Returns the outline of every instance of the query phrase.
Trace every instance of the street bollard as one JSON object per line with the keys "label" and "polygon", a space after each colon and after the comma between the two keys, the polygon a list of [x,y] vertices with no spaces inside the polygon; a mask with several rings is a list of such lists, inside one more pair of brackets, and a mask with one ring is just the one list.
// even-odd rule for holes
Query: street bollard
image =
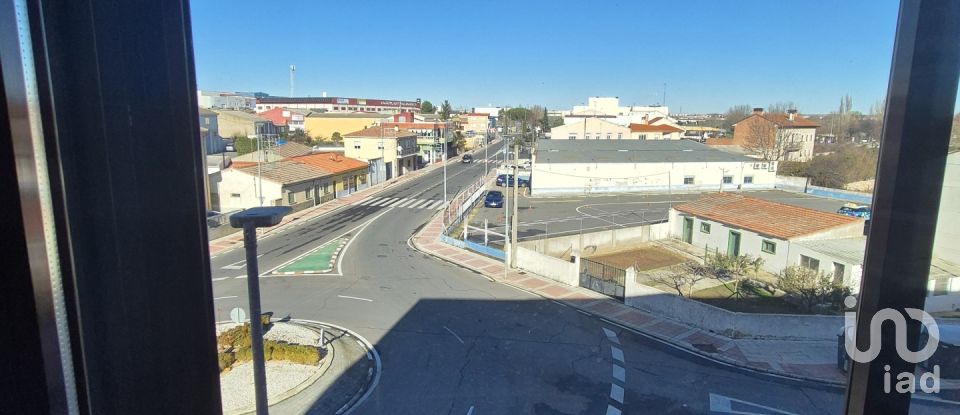
{"label": "street bollard", "polygon": [[268,415],[268,407],[264,355],[262,315],[259,288],[259,275],[257,253],[257,228],[270,227],[279,224],[283,217],[293,210],[289,207],[257,207],[245,210],[230,217],[231,227],[243,229],[246,262],[250,318],[252,361],[254,372],[255,400],[256,415]]}

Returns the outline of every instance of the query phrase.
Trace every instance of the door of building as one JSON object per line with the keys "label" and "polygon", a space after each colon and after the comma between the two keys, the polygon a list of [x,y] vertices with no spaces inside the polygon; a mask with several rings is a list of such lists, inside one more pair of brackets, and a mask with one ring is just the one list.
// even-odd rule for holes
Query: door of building
{"label": "door of building", "polygon": [[727,256],[740,256],[740,247],[741,235],[739,232],[731,231],[729,233],[728,239]]}
{"label": "door of building", "polygon": [[684,242],[692,244],[692,238],[693,218],[683,218],[682,240]]}

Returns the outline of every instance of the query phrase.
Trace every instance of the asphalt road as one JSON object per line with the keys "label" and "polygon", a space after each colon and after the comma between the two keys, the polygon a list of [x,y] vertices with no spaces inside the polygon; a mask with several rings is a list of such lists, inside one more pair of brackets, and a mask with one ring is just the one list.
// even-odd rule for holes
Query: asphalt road
{"label": "asphalt road", "polygon": [[[334,323],[352,330],[372,342],[382,358],[382,375],[370,398],[358,405],[356,414],[607,414],[611,404],[625,413],[678,414],[713,413],[764,413],[839,414],[843,398],[840,390],[786,380],[716,364],[607,323],[571,308],[488,280],[459,266],[436,260],[409,247],[408,240],[437,210],[365,205],[354,205],[260,240],[260,271],[265,274],[315,247],[348,233],[351,240],[342,253],[338,276],[261,276],[263,309],[276,315]],[[231,307],[246,307],[246,283],[242,249],[221,254],[211,259],[217,320],[226,320]],[[402,181],[378,195],[398,198],[443,199],[442,170],[436,170],[414,180]],[[483,163],[469,164],[452,163],[448,168],[448,188],[451,195],[483,175]],[[787,412],[772,412],[736,402],[731,412],[711,411],[711,403],[744,401]],[[937,409],[922,413],[948,413],[956,408]]]}

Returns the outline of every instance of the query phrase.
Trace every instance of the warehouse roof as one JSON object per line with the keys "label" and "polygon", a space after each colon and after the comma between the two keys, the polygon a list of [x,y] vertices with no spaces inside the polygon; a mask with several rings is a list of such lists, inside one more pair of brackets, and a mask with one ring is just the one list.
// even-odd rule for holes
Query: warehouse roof
{"label": "warehouse roof", "polygon": [[666,163],[699,162],[749,162],[757,160],[748,157],[724,152],[690,140],[557,140],[538,140],[536,152],[536,160],[538,164],[560,163]]}
{"label": "warehouse roof", "polygon": [[863,223],[861,219],[748,197],[730,193],[713,193],[692,201],[673,206],[677,211],[751,231],[760,234],[787,240],[857,223]]}

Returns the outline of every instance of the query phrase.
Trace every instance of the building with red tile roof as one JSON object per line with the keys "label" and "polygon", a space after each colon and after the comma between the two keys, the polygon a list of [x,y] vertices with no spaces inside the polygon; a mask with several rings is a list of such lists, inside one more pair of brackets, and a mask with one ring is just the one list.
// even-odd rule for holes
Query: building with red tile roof
{"label": "building with red tile roof", "polygon": [[629,127],[632,139],[645,140],[681,140],[684,130],[680,128],[665,124],[656,125],[652,124],[647,124],[631,123]]}
{"label": "building with red tile roof", "polygon": [[671,235],[706,251],[732,255],[749,255],[763,259],[763,269],[776,274],[791,264],[812,267],[815,263],[818,270],[825,270],[818,264],[822,261],[802,248],[800,242],[858,238],[863,237],[865,224],[862,219],[756,198],[736,193],[724,192],[704,195],[698,199],[676,205],[671,208],[669,223]]}
{"label": "building with red tile roof", "polygon": [[813,158],[813,148],[818,124],[798,114],[797,110],[789,110],[787,114],[771,113],[765,113],[762,108],[754,108],[753,114],[733,124],[734,131],[732,135],[707,139],[706,144],[712,146],[729,147],[736,146],[741,148],[746,153],[755,155],[765,160],[790,161],[808,161]]}

